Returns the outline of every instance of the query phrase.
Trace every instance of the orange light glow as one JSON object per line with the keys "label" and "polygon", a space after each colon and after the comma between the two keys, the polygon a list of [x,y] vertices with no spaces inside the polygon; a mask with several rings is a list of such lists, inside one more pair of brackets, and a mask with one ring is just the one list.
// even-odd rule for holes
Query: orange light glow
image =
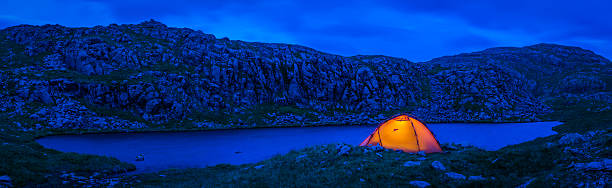
{"label": "orange light glow", "polygon": [[427,153],[442,152],[442,150],[434,136],[428,128],[421,122],[407,115],[401,115],[387,121],[382,124],[359,145],[362,146],[372,146],[379,145],[388,149],[401,150],[405,152],[415,153],[421,151]]}

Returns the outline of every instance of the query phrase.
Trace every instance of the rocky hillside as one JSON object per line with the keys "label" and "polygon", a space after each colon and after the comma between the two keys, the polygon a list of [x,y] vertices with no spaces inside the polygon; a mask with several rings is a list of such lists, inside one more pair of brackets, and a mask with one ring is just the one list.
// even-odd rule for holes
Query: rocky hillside
{"label": "rocky hillside", "polygon": [[152,20],[138,24],[99,26],[88,28],[72,28],[56,25],[33,26],[21,25],[0,30],[0,112],[5,119],[22,119],[13,123],[17,126],[35,129],[54,128],[99,129],[139,128],[161,126],[212,128],[223,126],[273,126],[319,124],[351,124],[374,123],[393,113],[408,112],[428,121],[534,121],[539,116],[555,110],[554,106],[587,102],[599,105],[597,109],[610,108],[611,98],[612,65],[609,60],[590,51],[579,48],[549,44],[541,44],[519,48],[492,48],[484,51],[437,58],[427,62],[414,63],[404,59],[384,56],[355,56],[347,57],[320,52],[310,48],[296,45],[247,42],[222,38],[187,28],[172,28]]}

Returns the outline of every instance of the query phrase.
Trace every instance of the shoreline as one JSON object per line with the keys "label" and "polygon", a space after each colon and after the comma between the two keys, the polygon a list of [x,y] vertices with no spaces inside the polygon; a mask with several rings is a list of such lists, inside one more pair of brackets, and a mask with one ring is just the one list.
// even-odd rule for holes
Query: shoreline
{"label": "shoreline", "polygon": [[[318,124],[317,125],[289,126],[239,126],[224,128],[226,127],[202,128],[184,128],[180,129],[164,128],[155,128],[133,129],[127,129],[119,130],[115,129],[107,130],[101,130],[89,129],[85,130],[79,129],[63,129],[46,131],[40,130],[31,131],[35,133],[34,140],[45,137],[52,136],[75,135],[104,134],[113,134],[132,133],[130,134],[139,133],[139,134],[146,133],[169,133],[192,132],[219,131],[229,130],[256,129],[284,128],[317,127],[335,127],[366,126],[370,126],[375,127],[379,125],[377,124]],[[484,121],[468,122],[457,121],[426,123],[426,125],[431,124],[500,124],[523,123],[555,122],[559,122],[560,124],[554,127],[562,125],[566,122],[560,120],[546,120],[542,121],[520,122],[488,122]],[[25,132],[31,132],[29,131],[22,131]]]}

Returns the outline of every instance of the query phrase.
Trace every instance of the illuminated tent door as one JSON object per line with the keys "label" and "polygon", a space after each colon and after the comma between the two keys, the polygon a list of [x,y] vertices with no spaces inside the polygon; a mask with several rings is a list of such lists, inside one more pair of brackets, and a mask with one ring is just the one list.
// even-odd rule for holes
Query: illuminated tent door
{"label": "illuminated tent door", "polygon": [[438,142],[431,131],[427,127],[425,124],[407,115],[400,115],[383,123],[376,128],[373,133],[364,140],[359,146],[372,146],[379,145],[388,149],[400,150],[407,152],[415,153],[421,151],[426,153],[443,152]]}

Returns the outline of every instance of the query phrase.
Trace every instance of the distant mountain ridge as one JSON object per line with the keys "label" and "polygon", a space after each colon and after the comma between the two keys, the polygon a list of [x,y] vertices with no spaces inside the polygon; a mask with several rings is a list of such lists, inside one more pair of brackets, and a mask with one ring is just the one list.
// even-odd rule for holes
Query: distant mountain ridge
{"label": "distant mountain ridge", "polygon": [[173,28],[153,20],[138,24],[99,26],[88,28],[70,28],[57,25],[32,26],[22,25],[0,30],[0,69],[2,109],[13,116],[32,120],[31,128],[90,128],[111,129],[165,125],[175,125],[203,128],[246,126],[279,126],[321,124],[353,124],[376,123],[390,114],[401,112],[409,112],[427,121],[533,121],[552,111],[559,105],[587,102],[599,104],[599,108],[609,108],[612,101],[610,86],[612,76],[611,61],[582,48],[548,44],[540,44],[518,48],[512,47],[491,48],[482,51],[441,57],[425,62],[416,63],[400,58],[376,55],[362,55],[346,57],[322,52],[303,46],[295,45],[234,41],[186,28]]}

